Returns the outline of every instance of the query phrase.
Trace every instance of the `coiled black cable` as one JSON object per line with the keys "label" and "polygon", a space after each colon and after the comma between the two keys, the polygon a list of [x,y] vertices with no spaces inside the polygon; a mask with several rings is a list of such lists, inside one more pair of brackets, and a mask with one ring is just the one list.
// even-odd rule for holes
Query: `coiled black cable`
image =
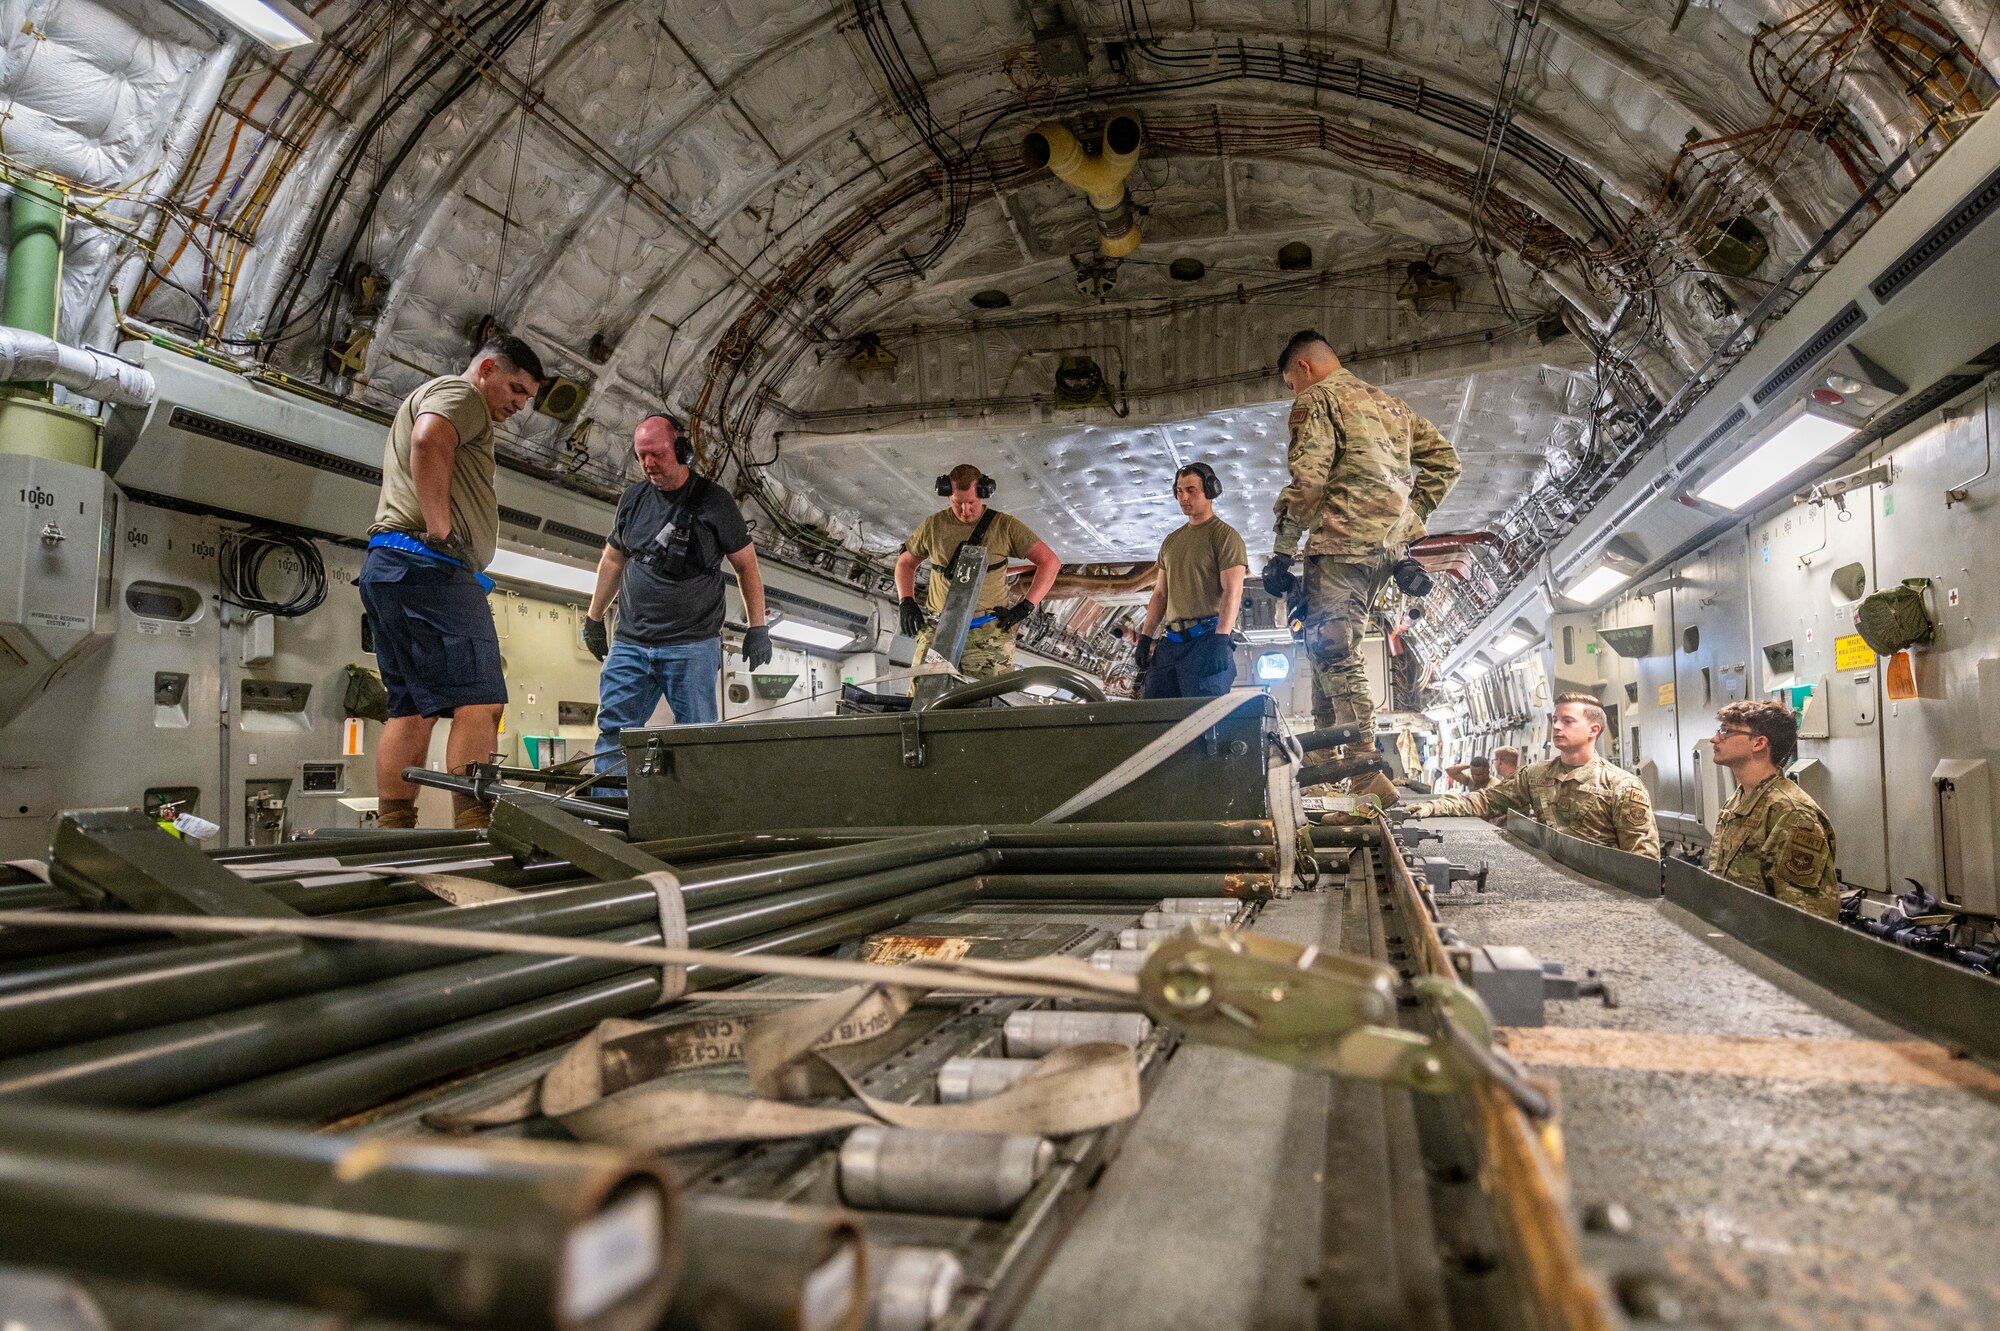
{"label": "coiled black cable", "polygon": [[[322,604],[329,589],[324,561],[314,541],[305,536],[279,532],[250,530],[225,532],[217,557],[223,597],[228,603],[254,612],[289,618],[305,615]],[[267,563],[275,555],[287,556],[293,563],[283,570],[297,578],[297,584],[283,600],[266,594],[261,581]]]}

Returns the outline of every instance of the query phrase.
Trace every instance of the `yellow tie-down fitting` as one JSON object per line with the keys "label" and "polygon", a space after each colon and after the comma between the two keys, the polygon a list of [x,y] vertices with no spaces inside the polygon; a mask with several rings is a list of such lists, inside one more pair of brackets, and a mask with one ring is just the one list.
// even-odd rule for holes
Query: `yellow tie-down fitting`
{"label": "yellow tie-down fitting", "polygon": [[1195,1042],[1224,1046],[1280,1063],[1432,1093],[1458,1093],[1490,1075],[1493,1024],[1483,1004],[1470,989],[1444,976],[1420,976],[1407,989],[1440,1018],[1438,1039],[1397,1026],[1398,973],[1385,964],[1199,921],[1153,948],[1139,975],[1141,999],[1149,1016]]}

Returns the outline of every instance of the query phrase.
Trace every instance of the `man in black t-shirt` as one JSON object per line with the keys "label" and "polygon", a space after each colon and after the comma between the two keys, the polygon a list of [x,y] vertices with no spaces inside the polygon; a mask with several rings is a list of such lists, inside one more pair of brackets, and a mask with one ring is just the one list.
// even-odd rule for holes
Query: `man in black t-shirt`
{"label": "man in black t-shirt", "polygon": [[[634,449],[646,478],[629,487],[619,502],[613,531],[601,553],[595,588],[583,627],[584,644],[604,663],[600,683],[600,771],[616,770],[620,731],[646,722],[664,695],[676,724],[712,723],[719,719],[718,692],[722,660],[720,633],[725,619],[723,559],[732,564],[741,592],[748,626],[742,652],[752,671],[769,662],[772,655],[761,576],[749,533],[737,504],[725,489],[691,470],[692,447],[681,424],[669,415],[648,416],[634,431]],[[609,643],[604,616],[613,598],[622,604],[615,644]]]}

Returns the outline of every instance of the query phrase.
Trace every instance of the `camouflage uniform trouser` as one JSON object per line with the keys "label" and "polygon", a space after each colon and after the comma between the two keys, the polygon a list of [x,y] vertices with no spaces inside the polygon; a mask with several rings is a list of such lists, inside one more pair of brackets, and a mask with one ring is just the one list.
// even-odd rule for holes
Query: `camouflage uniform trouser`
{"label": "camouflage uniform trouser", "polygon": [[[958,667],[961,672],[970,679],[990,679],[1014,671],[1015,637],[1013,632],[1000,628],[996,623],[969,629]],[[935,629],[926,627],[918,636],[916,642],[916,673],[926,673],[923,664],[929,652]]]}
{"label": "camouflage uniform trouser", "polygon": [[1370,695],[1359,646],[1377,601],[1389,579],[1392,557],[1386,553],[1362,560],[1334,556],[1307,556],[1303,575],[1306,601],[1303,637],[1313,681],[1313,717],[1315,728],[1350,723],[1360,728],[1359,742],[1342,750],[1347,754],[1365,754],[1374,751],[1374,701]]}

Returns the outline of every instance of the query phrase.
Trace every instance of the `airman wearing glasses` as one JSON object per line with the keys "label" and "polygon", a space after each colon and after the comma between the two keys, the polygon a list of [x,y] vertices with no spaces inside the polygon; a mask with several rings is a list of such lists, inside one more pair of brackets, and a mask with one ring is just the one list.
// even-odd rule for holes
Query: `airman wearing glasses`
{"label": "airman wearing glasses", "polygon": [[1834,833],[1824,812],[1782,769],[1797,753],[1797,724],[1790,710],[1770,700],[1731,703],[1718,711],[1719,728],[1712,740],[1714,761],[1731,772],[1739,786],[1720,811],[1705,866],[1707,871],[1827,918],[1838,918],[1840,894],[1835,865]]}

